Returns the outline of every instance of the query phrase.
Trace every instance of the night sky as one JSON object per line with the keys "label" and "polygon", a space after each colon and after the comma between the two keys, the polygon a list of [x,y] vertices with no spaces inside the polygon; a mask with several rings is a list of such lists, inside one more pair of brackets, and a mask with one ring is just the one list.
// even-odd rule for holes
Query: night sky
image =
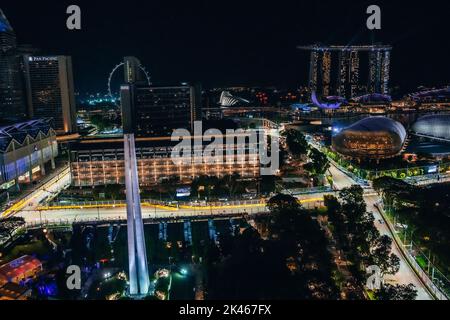
{"label": "night sky", "polygon": [[[450,50],[449,41],[450,24],[448,17],[450,6],[448,1],[421,1],[418,5],[408,1],[321,1],[317,0],[265,1],[225,1],[205,0],[165,1],[144,0],[109,1],[45,0],[36,1],[20,0],[2,0],[1,7],[16,32],[19,43],[33,45],[46,54],[67,54],[73,57],[76,88],[82,92],[105,91],[108,73],[126,55],[136,55],[151,73],[153,84],[177,84],[183,81],[199,81],[206,87],[236,85],[270,85],[295,87],[306,83],[308,71],[308,55],[296,49],[297,45],[319,42],[330,44],[369,44],[375,41],[393,45],[391,73],[391,84],[400,87],[405,92],[421,85],[443,85],[448,83]],[[371,4],[379,4],[382,10],[382,31],[369,32],[366,28],[366,7]],[[66,6],[77,3],[82,9],[82,31],[70,31],[66,29]]]}

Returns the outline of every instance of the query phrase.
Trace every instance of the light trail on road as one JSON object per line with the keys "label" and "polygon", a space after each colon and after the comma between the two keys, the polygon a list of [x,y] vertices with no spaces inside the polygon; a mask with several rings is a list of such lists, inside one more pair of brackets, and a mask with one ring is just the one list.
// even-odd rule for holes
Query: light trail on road
{"label": "light trail on road", "polygon": [[[50,193],[57,193],[70,184],[70,172],[67,168],[64,174],[58,174],[46,183],[2,213],[2,217],[8,217],[14,215],[23,217],[27,223],[41,223],[45,221],[64,221],[71,222],[87,220],[101,220],[126,218],[125,204],[65,206],[54,207],[38,206]],[[242,214],[260,212],[267,212],[266,204],[263,202],[255,204],[250,204],[214,206],[204,206],[182,205],[175,207],[147,203],[143,203],[142,210],[143,218],[184,218],[200,216],[210,216],[228,214]],[[400,259],[400,270],[396,275],[389,278],[390,281],[400,284],[414,283],[418,291],[418,299],[423,300],[434,299],[426,287],[400,252],[401,249],[394,245],[392,250]],[[393,237],[386,225],[379,223],[381,217],[375,209],[374,204],[381,199],[373,191],[365,190],[365,199],[368,209],[374,216],[376,220],[375,225],[381,234],[386,234]],[[357,184],[356,182],[332,163],[329,170],[333,177],[334,187],[339,190]],[[327,192],[298,196],[300,204],[311,204],[315,206],[323,205],[323,197],[327,194],[335,194],[335,192]]]}

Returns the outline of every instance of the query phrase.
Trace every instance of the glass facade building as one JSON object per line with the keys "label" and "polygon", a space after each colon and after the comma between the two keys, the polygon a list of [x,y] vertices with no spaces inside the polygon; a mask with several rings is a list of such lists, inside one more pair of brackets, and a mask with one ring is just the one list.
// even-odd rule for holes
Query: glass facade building
{"label": "glass facade building", "polygon": [[332,138],[332,148],[337,152],[349,158],[364,159],[377,159],[393,157],[400,153],[404,145],[407,135],[406,131],[402,124],[389,118],[383,117],[370,117],[361,120],[346,128]]}
{"label": "glass facade building", "polygon": [[23,84],[23,74],[21,66],[21,58],[17,48],[16,37],[15,33],[5,15],[0,8],[0,121],[13,122],[19,120],[23,120],[26,116],[26,103]]}
{"label": "glass facade building", "polygon": [[171,135],[174,129],[185,129],[192,132],[194,121],[201,120],[201,88],[198,86],[191,86],[187,85],[164,87],[146,87],[131,85],[123,85],[121,88],[121,98],[124,132],[131,133],[141,136],[158,136]]}
{"label": "glass facade building", "polygon": [[61,134],[76,132],[76,107],[74,93],[74,88],[71,57],[67,56],[26,56],[26,72],[27,96],[30,107],[30,117],[35,118],[52,117],[55,131]]}

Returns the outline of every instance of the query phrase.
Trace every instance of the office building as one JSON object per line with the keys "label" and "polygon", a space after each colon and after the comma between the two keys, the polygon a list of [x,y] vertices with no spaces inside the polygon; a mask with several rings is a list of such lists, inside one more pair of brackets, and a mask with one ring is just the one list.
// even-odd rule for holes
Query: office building
{"label": "office building", "polygon": [[121,85],[121,99],[123,128],[125,133],[134,133],[139,136],[150,136],[171,135],[174,129],[186,129],[192,132],[194,121],[201,120],[201,89],[199,85],[193,86],[184,84],[179,86],[155,87],[141,86],[130,84]]}
{"label": "office building", "polygon": [[74,86],[71,57],[67,56],[25,56],[25,67],[27,95],[27,100],[30,118],[44,118],[53,117],[53,129],[59,134],[64,134],[76,132],[76,107],[74,93]]}
{"label": "office building", "polygon": [[6,17],[0,8],[0,122],[14,122],[19,120],[23,120],[26,116],[26,104],[23,85],[22,69],[20,63],[20,55],[17,49],[16,37],[15,33]]}

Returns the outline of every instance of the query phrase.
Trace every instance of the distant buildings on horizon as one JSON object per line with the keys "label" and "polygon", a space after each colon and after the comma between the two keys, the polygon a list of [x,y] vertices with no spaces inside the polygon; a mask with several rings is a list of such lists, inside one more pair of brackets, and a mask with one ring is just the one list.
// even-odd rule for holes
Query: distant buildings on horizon
{"label": "distant buildings on horizon", "polygon": [[[354,98],[361,95],[374,93],[385,94],[389,94],[390,55],[392,46],[380,45],[336,46],[327,46],[317,44],[308,46],[299,46],[298,49],[310,51],[309,76],[308,83],[310,90],[315,92],[320,96],[339,96],[348,99]],[[368,53],[366,58],[368,67],[365,77],[362,76],[365,70],[361,70],[361,53]],[[363,78],[367,79],[364,83]]]}

